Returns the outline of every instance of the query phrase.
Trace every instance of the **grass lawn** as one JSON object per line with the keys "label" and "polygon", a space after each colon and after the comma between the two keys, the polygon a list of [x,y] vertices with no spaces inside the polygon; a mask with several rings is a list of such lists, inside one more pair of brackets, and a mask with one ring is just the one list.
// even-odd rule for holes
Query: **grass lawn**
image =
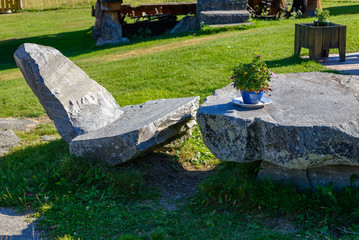
{"label": "grass lawn", "polygon": [[[40,142],[41,135],[58,135],[52,124],[43,124],[29,132],[16,132],[22,139],[22,146],[15,148],[5,157],[0,157],[0,206],[13,206],[25,210],[29,208],[35,212],[39,228],[45,230],[44,236],[51,239],[284,239],[355,239],[359,230],[359,192],[352,190],[342,193],[332,193],[331,188],[324,188],[316,193],[297,193],[293,187],[274,185],[270,183],[258,184],[253,179],[253,167],[239,164],[220,164],[203,144],[198,128],[186,143],[170,152],[151,154],[113,170],[87,159],[76,159],[69,155],[68,146],[63,140]],[[309,22],[314,18],[274,21],[253,21],[253,26],[217,30],[205,28],[195,34],[157,37],[133,41],[127,45],[97,48],[91,36],[91,27],[94,22],[89,7],[51,11],[27,12],[0,15],[1,24],[6,27],[6,31],[0,31],[0,117],[40,117],[46,113],[25,82],[11,55],[21,43],[31,42],[55,47],[77,64],[92,78],[109,90],[121,106],[141,103],[152,99],[179,97],[200,96],[202,101],[215,90],[229,84],[233,67],[239,62],[249,63],[255,54],[261,54],[271,70],[276,73],[328,71],[320,64],[293,56],[294,46],[294,23]],[[342,2],[324,1],[322,6],[331,9],[331,22],[347,25],[347,52],[359,52],[359,2]],[[191,174],[208,179],[201,185],[199,193],[190,198],[178,197],[173,191],[170,196],[160,186],[161,182],[150,175],[162,170],[155,163],[160,163],[167,167],[165,171],[184,178]],[[167,185],[175,184],[178,178],[163,180]],[[308,55],[308,50],[302,49],[302,55]],[[210,176],[203,177],[204,172],[211,172]]]}

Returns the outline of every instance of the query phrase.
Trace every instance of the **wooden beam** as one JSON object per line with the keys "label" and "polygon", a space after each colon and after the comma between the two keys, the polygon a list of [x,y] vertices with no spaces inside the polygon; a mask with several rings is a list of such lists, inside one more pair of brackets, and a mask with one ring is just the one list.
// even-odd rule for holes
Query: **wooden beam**
{"label": "wooden beam", "polygon": [[141,17],[145,11],[146,15],[149,15],[158,14],[158,12],[165,14],[184,15],[191,13],[195,14],[196,12],[196,7],[197,3],[195,2],[175,2],[171,3],[167,3],[149,4],[143,4],[139,6],[135,7],[131,7],[131,5],[129,4],[122,4],[121,7],[121,13],[132,17]]}

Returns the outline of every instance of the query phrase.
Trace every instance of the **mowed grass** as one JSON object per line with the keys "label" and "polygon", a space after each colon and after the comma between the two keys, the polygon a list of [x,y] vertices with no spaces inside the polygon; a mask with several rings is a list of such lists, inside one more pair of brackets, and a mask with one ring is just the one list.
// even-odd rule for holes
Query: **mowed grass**
{"label": "mowed grass", "polygon": [[[333,193],[331,188],[323,188],[317,193],[297,193],[293,187],[273,185],[269,182],[259,184],[252,180],[254,167],[248,168],[239,164],[219,164],[219,173],[202,184],[195,198],[175,202],[175,208],[163,204],[157,190],[147,185],[143,175],[150,164],[148,155],[135,162],[142,167],[129,164],[112,170],[90,159],[76,159],[68,154],[68,146],[62,139],[48,143],[39,141],[42,135],[56,135],[56,131],[52,125],[41,125],[28,133],[16,132],[22,139],[22,146],[14,149],[5,157],[0,157],[0,206],[14,206],[23,209],[32,209],[37,217],[38,226],[48,239],[280,239],[354,239],[359,229],[359,193],[351,189],[339,194]],[[8,15],[0,15],[1,25],[10,26],[6,31],[0,31],[0,117],[37,117],[46,113],[25,82],[12,57],[13,53],[21,43],[31,42],[55,47],[72,60],[94,79],[109,90],[121,106],[141,103],[148,100],[175,97],[200,96],[202,101],[215,90],[229,84],[232,70],[236,64],[250,62],[255,54],[260,54],[275,73],[314,71],[327,71],[320,64],[293,56],[295,23],[312,21],[313,18],[297,20],[267,21],[254,21],[253,27],[214,30],[205,28],[195,34],[149,38],[142,41],[134,41],[127,45],[97,48],[91,36],[91,27],[94,21],[88,8],[34,12],[24,12]],[[359,5],[351,3],[322,2],[331,9],[333,22],[347,25],[347,52],[359,52],[358,29]],[[168,154],[173,158],[173,165],[188,162],[199,167],[206,167],[216,161],[203,144],[200,133],[197,128],[193,137],[184,144]],[[303,50],[302,55],[307,55],[309,50]]]}
{"label": "mowed grass", "polygon": [[[71,8],[75,8],[88,7],[92,5],[95,5],[96,1],[97,0],[22,0],[23,5],[23,9],[28,10],[45,10],[56,9]],[[131,4],[131,6],[137,6],[141,4],[160,3],[164,2],[165,1],[157,0],[129,0],[127,1],[123,1],[124,4]],[[166,0],[166,2],[190,2],[190,0]]]}
{"label": "mowed grass", "polygon": [[[211,30],[185,36],[155,38],[118,47],[96,48],[95,41],[91,37],[91,30],[94,20],[90,15],[89,9],[64,10],[24,13],[0,16],[2,24],[11,26],[8,31],[0,32],[0,38],[5,40],[0,42],[0,70],[0,97],[0,116],[12,116],[17,117],[36,116],[44,113],[41,106],[27,87],[18,71],[13,59],[13,53],[22,42],[32,42],[55,47],[85,70],[92,78],[102,84],[113,94],[120,105],[137,104],[151,99],[199,95],[202,100],[216,89],[228,85],[232,69],[238,62],[248,62],[256,54],[261,54],[269,66],[276,73],[311,71],[324,71],[325,69],[318,63],[293,57],[294,39],[294,23],[309,21],[313,19],[263,22],[255,21],[252,28],[245,30],[232,30],[208,35]],[[355,14],[333,16],[332,21],[348,25],[347,50],[350,52],[359,51],[356,36],[358,26]],[[355,5],[347,8],[351,10],[359,7]],[[9,79],[8,74],[14,74],[14,78]],[[24,102],[20,99],[31,99],[31,101]],[[308,54],[307,50],[303,49],[303,54]],[[18,97],[9,98],[5,95]],[[131,56],[132,51],[138,51]],[[151,52],[147,50],[153,48]]]}

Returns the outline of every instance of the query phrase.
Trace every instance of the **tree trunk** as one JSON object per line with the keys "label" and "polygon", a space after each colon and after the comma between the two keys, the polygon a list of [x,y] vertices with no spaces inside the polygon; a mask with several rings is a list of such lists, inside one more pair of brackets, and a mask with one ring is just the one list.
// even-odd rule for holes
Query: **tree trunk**
{"label": "tree trunk", "polygon": [[285,11],[287,7],[286,8],[287,4],[286,6],[286,0],[273,0],[271,4],[271,6],[269,10],[269,15],[275,15],[279,12],[281,11]]}
{"label": "tree trunk", "polygon": [[291,10],[292,13],[293,11],[296,12],[299,10],[304,14],[306,10],[307,1],[305,0],[293,0],[293,4]]}
{"label": "tree trunk", "polygon": [[321,9],[321,4],[320,0],[308,0],[308,1],[305,14],[306,17],[310,17],[315,16],[315,9],[317,8]]}

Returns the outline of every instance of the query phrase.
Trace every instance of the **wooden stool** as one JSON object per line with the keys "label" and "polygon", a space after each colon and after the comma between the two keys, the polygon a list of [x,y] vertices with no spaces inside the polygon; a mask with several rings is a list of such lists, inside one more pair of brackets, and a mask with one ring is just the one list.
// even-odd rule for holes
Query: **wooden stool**
{"label": "wooden stool", "polygon": [[315,26],[311,23],[304,23],[302,24],[295,24],[295,36],[294,55],[299,56],[300,54],[301,47],[308,48],[309,50],[309,58],[317,62],[321,57],[328,57],[329,53],[329,49],[338,48],[341,62],[345,61],[346,41],[346,26],[332,23],[328,26]]}

